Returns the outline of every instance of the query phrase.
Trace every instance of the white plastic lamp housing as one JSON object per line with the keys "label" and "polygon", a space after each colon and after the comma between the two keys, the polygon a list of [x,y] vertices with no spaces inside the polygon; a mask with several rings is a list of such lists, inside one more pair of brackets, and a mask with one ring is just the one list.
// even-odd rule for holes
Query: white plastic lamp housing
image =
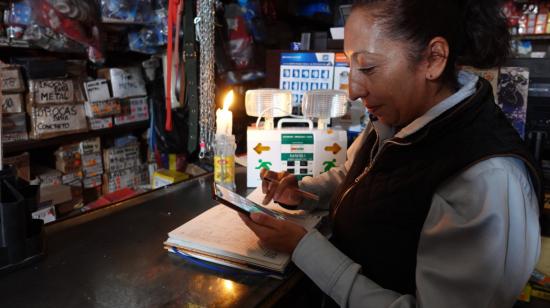
{"label": "white plastic lamp housing", "polygon": [[348,96],[346,91],[334,90],[320,90],[318,91],[309,91],[304,93],[302,104],[302,114],[307,118],[318,118],[318,129],[326,129],[329,123],[331,118],[343,117],[346,114],[348,106]]}
{"label": "white plastic lamp housing", "polygon": [[275,89],[259,89],[255,90],[247,90],[245,97],[245,106],[247,115],[257,117],[265,117],[264,129],[274,129],[274,122],[272,118],[288,116],[292,111],[292,95],[291,91]]}

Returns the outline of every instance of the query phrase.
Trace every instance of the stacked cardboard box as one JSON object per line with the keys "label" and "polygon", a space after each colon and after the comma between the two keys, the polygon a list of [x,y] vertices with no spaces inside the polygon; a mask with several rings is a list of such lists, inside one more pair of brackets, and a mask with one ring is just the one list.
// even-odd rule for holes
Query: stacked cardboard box
{"label": "stacked cardboard box", "polygon": [[103,154],[105,169],[103,188],[103,193],[106,194],[126,188],[135,188],[142,185],[146,185],[149,181],[149,178],[146,165],[141,163],[140,156],[139,143],[135,142],[123,146],[110,148],[104,150]]}
{"label": "stacked cardboard box", "polygon": [[103,79],[98,79],[84,83],[84,86],[87,98],[86,109],[87,116],[92,130],[102,129],[125,124],[149,120],[149,110],[145,86],[140,67],[130,67],[128,68],[110,68],[98,70],[98,75]]}
{"label": "stacked cardboard box", "polygon": [[82,91],[79,82],[75,79],[35,79],[29,81],[29,94],[27,97],[27,110],[31,119],[31,137],[35,139],[43,139],[79,132],[84,132],[88,130],[85,114]]}
{"label": "stacked cardboard box", "polygon": [[101,151],[101,147],[100,138],[99,137],[87,140],[80,142],[79,146],[79,150],[82,156],[83,185],[84,189],[89,189],[98,187],[102,185],[102,174],[104,173],[103,166],[103,161]]}
{"label": "stacked cardboard box", "polygon": [[22,76],[21,67],[17,66],[4,66],[0,68],[0,89],[1,87],[0,101],[2,108],[2,142],[10,142],[27,140],[28,136],[26,124],[26,118],[23,106],[23,96],[26,89],[24,81]]}

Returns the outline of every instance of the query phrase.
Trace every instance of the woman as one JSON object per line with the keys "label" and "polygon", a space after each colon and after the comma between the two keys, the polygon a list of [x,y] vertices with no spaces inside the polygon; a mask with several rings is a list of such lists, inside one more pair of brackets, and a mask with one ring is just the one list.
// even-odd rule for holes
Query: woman
{"label": "woman", "polygon": [[[308,232],[295,224],[275,220],[261,214],[241,217],[267,247],[290,253],[295,264],[341,307],[511,307],[537,262],[540,247],[539,206],[541,186],[537,165],[514,130],[495,104],[490,84],[483,79],[456,69],[458,65],[493,67],[502,64],[508,52],[509,36],[505,19],[500,13],[498,1],[414,0],[377,0],[356,3],[345,27],[345,50],[351,65],[349,99],[362,99],[374,119],[350,148],[346,164],[314,178],[306,178],[299,183],[291,174],[263,172],[263,176],[278,177],[280,185],[262,183],[267,199],[290,205],[330,207],[333,229],[330,241],[315,230]],[[319,194],[324,202],[314,205],[302,201],[293,186]]]}

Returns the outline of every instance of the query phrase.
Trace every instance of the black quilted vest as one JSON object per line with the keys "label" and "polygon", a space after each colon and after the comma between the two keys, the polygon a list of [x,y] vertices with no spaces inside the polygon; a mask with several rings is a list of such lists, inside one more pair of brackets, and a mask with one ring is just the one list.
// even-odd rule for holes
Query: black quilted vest
{"label": "black quilted vest", "polygon": [[495,103],[490,84],[481,78],[475,94],[444,113],[417,132],[403,139],[393,138],[385,142],[373,163],[370,156],[377,138],[374,130],[368,135],[349,171],[347,177],[333,200],[331,208],[334,226],[332,242],[353,260],[361,265],[363,274],[381,286],[405,294],[415,294],[416,287],[415,280],[416,258],[420,233],[436,190],[448,180],[480,161],[496,156],[514,156],[525,162],[539,196],[541,192],[541,175],[538,165],[527,150],[519,136]]}

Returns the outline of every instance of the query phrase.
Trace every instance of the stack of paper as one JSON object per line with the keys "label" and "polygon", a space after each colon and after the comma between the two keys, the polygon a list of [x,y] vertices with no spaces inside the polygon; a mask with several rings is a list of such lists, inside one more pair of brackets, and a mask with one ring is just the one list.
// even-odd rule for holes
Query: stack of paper
{"label": "stack of paper", "polygon": [[[223,205],[219,204],[174,230],[168,233],[168,238],[164,244],[166,249],[170,250],[174,247],[183,252],[194,257],[212,262],[239,268],[260,269],[283,273],[290,261],[290,255],[274,251],[261,246],[258,238],[242,221],[235,210]],[[315,227],[326,213],[309,214],[302,211],[290,211],[282,208],[272,202],[268,208],[284,212],[290,220],[309,230]],[[259,188],[246,198],[259,204],[263,195]]]}

